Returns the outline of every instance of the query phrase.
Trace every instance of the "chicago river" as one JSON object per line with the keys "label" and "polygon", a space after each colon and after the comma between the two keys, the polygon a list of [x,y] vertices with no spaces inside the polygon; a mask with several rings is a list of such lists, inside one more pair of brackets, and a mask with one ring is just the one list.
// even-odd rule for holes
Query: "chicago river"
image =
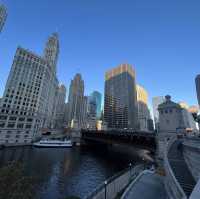
{"label": "chicago river", "polygon": [[101,183],[108,178],[127,167],[130,162],[135,163],[140,162],[145,151],[143,150],[133,150],[134,152],[128,155],[126,151],[116,151],[113,146],[109,149],[101,150],[97,148],[80,147],[68,148],[46,148],[22,147],[13,147],[11,148],[6,148],[0,151],[0,166],[4,166],[7,162],[15,160],[23,162],[27,175],[36,177],[36,186],[37,198],[44,199],[62,199],[68,196],[74,195],[82,198],[92,191]]}

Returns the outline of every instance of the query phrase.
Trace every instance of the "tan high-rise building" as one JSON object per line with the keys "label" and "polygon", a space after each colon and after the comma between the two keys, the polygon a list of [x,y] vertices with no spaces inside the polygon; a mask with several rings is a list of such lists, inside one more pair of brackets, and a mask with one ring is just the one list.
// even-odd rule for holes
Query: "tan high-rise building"
{"label": "tan high-rise building", "polygon": [[105,77],[105,93],[104,98],[105,96],[104,103],[104,119],[107,124],[107,127],[111,129],[137,129],[138,125],[138,113],[137,102],[136,89],[135,76],[135,72],[131,65],[129,64],[121,64],[121,65],[106,72]]}
{"label": "tan high-rise building", "polygon": [[142,86],[138,85],[136,87],[137,95],[138,111],[138,119],[140,127],[140,131],[141,130],[147,131],[148,129],[148,122],[151,118],[150,117],[150,112],[148,108],[148,94],[147,92]]}
{"label": "tan high-rise building", "polygon": [[199,107],[197,105],[193,105],[189,107],[188,110],[189,112],[193,114],[196,113],[196,115],[199,111]]}
{"label": "tan high-rise building", "polygon": [[147,105],[148,103],[148,94],[146,90],[144,89],[145,88],[137,84],[136,86],[137,94],[137,101],[141,102]]}
{"label": "tan high-rise building", "polygon": [[185,102],[181,101],[180,103],[179,101],[179,105],[182,106],[180,107],[185,109],[188,110],[189,106],[186,102]]}

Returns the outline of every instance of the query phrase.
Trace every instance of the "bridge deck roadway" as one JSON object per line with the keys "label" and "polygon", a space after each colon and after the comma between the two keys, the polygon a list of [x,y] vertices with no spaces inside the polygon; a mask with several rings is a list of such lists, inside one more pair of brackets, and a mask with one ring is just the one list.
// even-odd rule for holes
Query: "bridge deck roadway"
{"label": "bridge deck roadway", "polygon": [[143,174],[133,185],[127,193],[124,198],[125,199],[167,199],[167,194],[165,190],[164,183],[164,177],[154,173],[145,173],[147,174]]}
{"label": "bridge deck roadway", "polygon": [[103,132],[99,133],[94,131],[92,132],[86,131],[82,131],[81,138],[82,139],[86,141],[93,142],[97,142],[107,144],[114,144],[114,143],[130,145],[134,146],[138,145],[139,146],[145,147],[145,148],[150,150],[153,151],[156,149],[156,145],[155,136],[149,133],[144,134],[130,133],[114,133],[106,132],[108,133]]}

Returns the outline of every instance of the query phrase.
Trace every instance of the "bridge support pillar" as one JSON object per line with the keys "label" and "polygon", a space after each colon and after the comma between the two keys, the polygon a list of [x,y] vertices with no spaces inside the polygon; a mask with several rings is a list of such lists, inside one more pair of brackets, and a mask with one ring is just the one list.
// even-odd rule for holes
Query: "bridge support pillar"
{"label": "bridge support pillar", "polygon": [[80,130],[72,130],[71,135],[71,140],[73,144],[73,145],[77,145],[78,147],[81,143],[81,134]]}

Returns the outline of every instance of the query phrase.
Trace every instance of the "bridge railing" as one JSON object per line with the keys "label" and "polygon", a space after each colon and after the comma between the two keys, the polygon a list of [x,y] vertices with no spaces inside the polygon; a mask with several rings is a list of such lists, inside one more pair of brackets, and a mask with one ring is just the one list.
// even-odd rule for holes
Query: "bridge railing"
{"label": "bridge railing", "polygon": [[175,137],[174,135],[166,144],[165,150],[164,153],[164,164],[166,175],[165,184],[166,190],[169,196],[169,198],[178,199],[187,199],[187,197],[184,192],[182,188],[176,178],[173,172],[169,162],[168,159],[168,153],[170,149],[173,144],[177,139],[176,135]]}
{"label": "bridge railing", "polygon": [[94,134],[99,133],[96,135],[104,135],[102,134],[111,135],[142,135],[150,137],[155,137],[155,133],[154,133],[150,131],[141,131],[125,130],[103,130],[99,131],[95,130],[86,130],[82,129],[81,132],[81,133],[85,134],[84,133]]}
{"label": "bridge railing", "polygon": [[132,179],[136,177],[144,168],[144,165],[138,165],[134,167],[130,167],[122,171],[108,179],[103,183],[98,186],[94,191],[87,195],[84,199],[114,199],[117,195],[119,193],[130,183]]}

